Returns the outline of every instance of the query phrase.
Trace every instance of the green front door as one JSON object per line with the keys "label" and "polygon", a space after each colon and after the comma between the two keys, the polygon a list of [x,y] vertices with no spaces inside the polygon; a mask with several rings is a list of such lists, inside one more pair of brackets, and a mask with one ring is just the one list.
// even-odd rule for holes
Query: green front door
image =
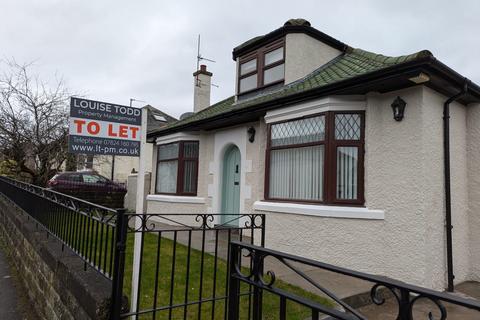
{"label": "green front door", "polygon": [[224,157],[223,164],[222,193],[222,205],[221,207],[223,216],[222,223],[226,223],[230,225],[238,225],[238,220],[234,218],[238,217],[240,209],[240,175],[241,161],[239,148],[235,146],[230,146],[227,150]]}

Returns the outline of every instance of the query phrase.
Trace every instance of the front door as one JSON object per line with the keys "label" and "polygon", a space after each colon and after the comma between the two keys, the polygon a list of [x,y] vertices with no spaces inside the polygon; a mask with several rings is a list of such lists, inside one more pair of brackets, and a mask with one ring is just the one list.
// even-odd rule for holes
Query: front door
{"label": "front door", "polygon": [[238,221],[236,218],[238,217],[240,209],[240,177],[241,159],[239,150],[237,146],[232,146],[227,149],[224,157],[223,164],[222,193],[222,201],[221,212],[223,215],[222,224],[234,225],[238,225]]}

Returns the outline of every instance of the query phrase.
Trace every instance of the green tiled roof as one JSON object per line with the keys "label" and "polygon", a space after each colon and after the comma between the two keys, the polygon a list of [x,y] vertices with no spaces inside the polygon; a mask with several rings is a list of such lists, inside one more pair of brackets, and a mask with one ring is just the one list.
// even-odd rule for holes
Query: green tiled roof
{"label": "green tiled roof", "polygon": [[263,102],[270,101],[295,94],[308,91],[345,80],[350,79],[393,66],[433,55],[429,51],[425,50],[413,54],[396,57],[391,57],[373,53],[359,49],[351,49],[347,52],[342,54],[323,66],[301,79],[270,92],[261,94],[248,99],[239,101],[235,104],[233,96],[217,103],[184,119],[170,124],[156,132],[192,123],[210,118],[235,109],[250,107]]}
{"label": "green tiled roof", "polygon": [[229,111],[234,103],[234,96],[232,96],[215,104],[188,117],[168,125],[161,129],[165,129],[179,126],[180,125],[191,123],[200,120],[206,119],[225,112]]}

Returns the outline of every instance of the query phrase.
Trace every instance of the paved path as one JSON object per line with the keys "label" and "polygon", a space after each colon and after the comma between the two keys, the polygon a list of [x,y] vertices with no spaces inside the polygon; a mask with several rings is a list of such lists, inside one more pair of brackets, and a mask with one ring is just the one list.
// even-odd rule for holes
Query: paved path
{"label": "paved path", "polygon": [[36,315],[31,312],[33,312],[29,306],[26,298],[24,295],[23,289],[17,281],[16,275],[12,273],[7,260],[3,251],[2,245],[0,242],[0,319],[17,320],[21,320],[25,319],[32,320],[37,319]]}
{"label": "paved path", "polygon": [[17,310],[17,306],[19,301],[17,290],[14,283],[14,279],[12,275],[4,254],[0,248],[0,310],[0,319],[11,319],[13,320],[22,319]]}
{"label": "paved path", "polygon": [[[377,320],[395,319],[398,311],[398,305],[394,299],[388,299],[383,306],[369,305],[358,310],[370,320]],[[478,311],[469,310],[469,309],[446,303],[444,303],[447,310],[447,318],[453,320],[457,319],[466,320],[478,320],[480,317]],[[480,299],[480,283],[476,282],[466,282],[456,286],[456,292],[455,294],[465,298],[476,299],[476,300]],[[440,319],[440,314],[438,309],[430,302],[424,300],[417,303],[415,308],[414,315],[415,319],[428,319],[428,312],[432,311],[433,315],[433,319]]]}

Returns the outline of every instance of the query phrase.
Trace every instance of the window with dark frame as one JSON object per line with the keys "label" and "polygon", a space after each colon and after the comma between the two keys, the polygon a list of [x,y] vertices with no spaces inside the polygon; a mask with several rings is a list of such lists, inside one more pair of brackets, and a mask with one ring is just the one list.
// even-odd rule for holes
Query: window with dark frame
{"label": "window with dark frame", "polygon": [[240,58],[238,74],[239,79],[238,84],[238,93],[241,94],[246,93],[261,88],[284,82],[285,64],[285,49],[284,40],[281,39],[256,50]]}
{"label": "window with dark frame", "polygon": [[275,123],[269,125],[269,136],[266,154],[266,163],[265,200],[332,204],[364,205],[363,171],[364,147],[364,112],[341,111],[343,112],[327,112],[311,116]]}
{"label": "window with dark frame", "polygon": [[198,141],[182,141],[171,143],[158,146],[157,162],[156,186],[155,190],[157,194],[186,195],[190,195],[194,196],[197,194],[198,162],[199,146]]}

